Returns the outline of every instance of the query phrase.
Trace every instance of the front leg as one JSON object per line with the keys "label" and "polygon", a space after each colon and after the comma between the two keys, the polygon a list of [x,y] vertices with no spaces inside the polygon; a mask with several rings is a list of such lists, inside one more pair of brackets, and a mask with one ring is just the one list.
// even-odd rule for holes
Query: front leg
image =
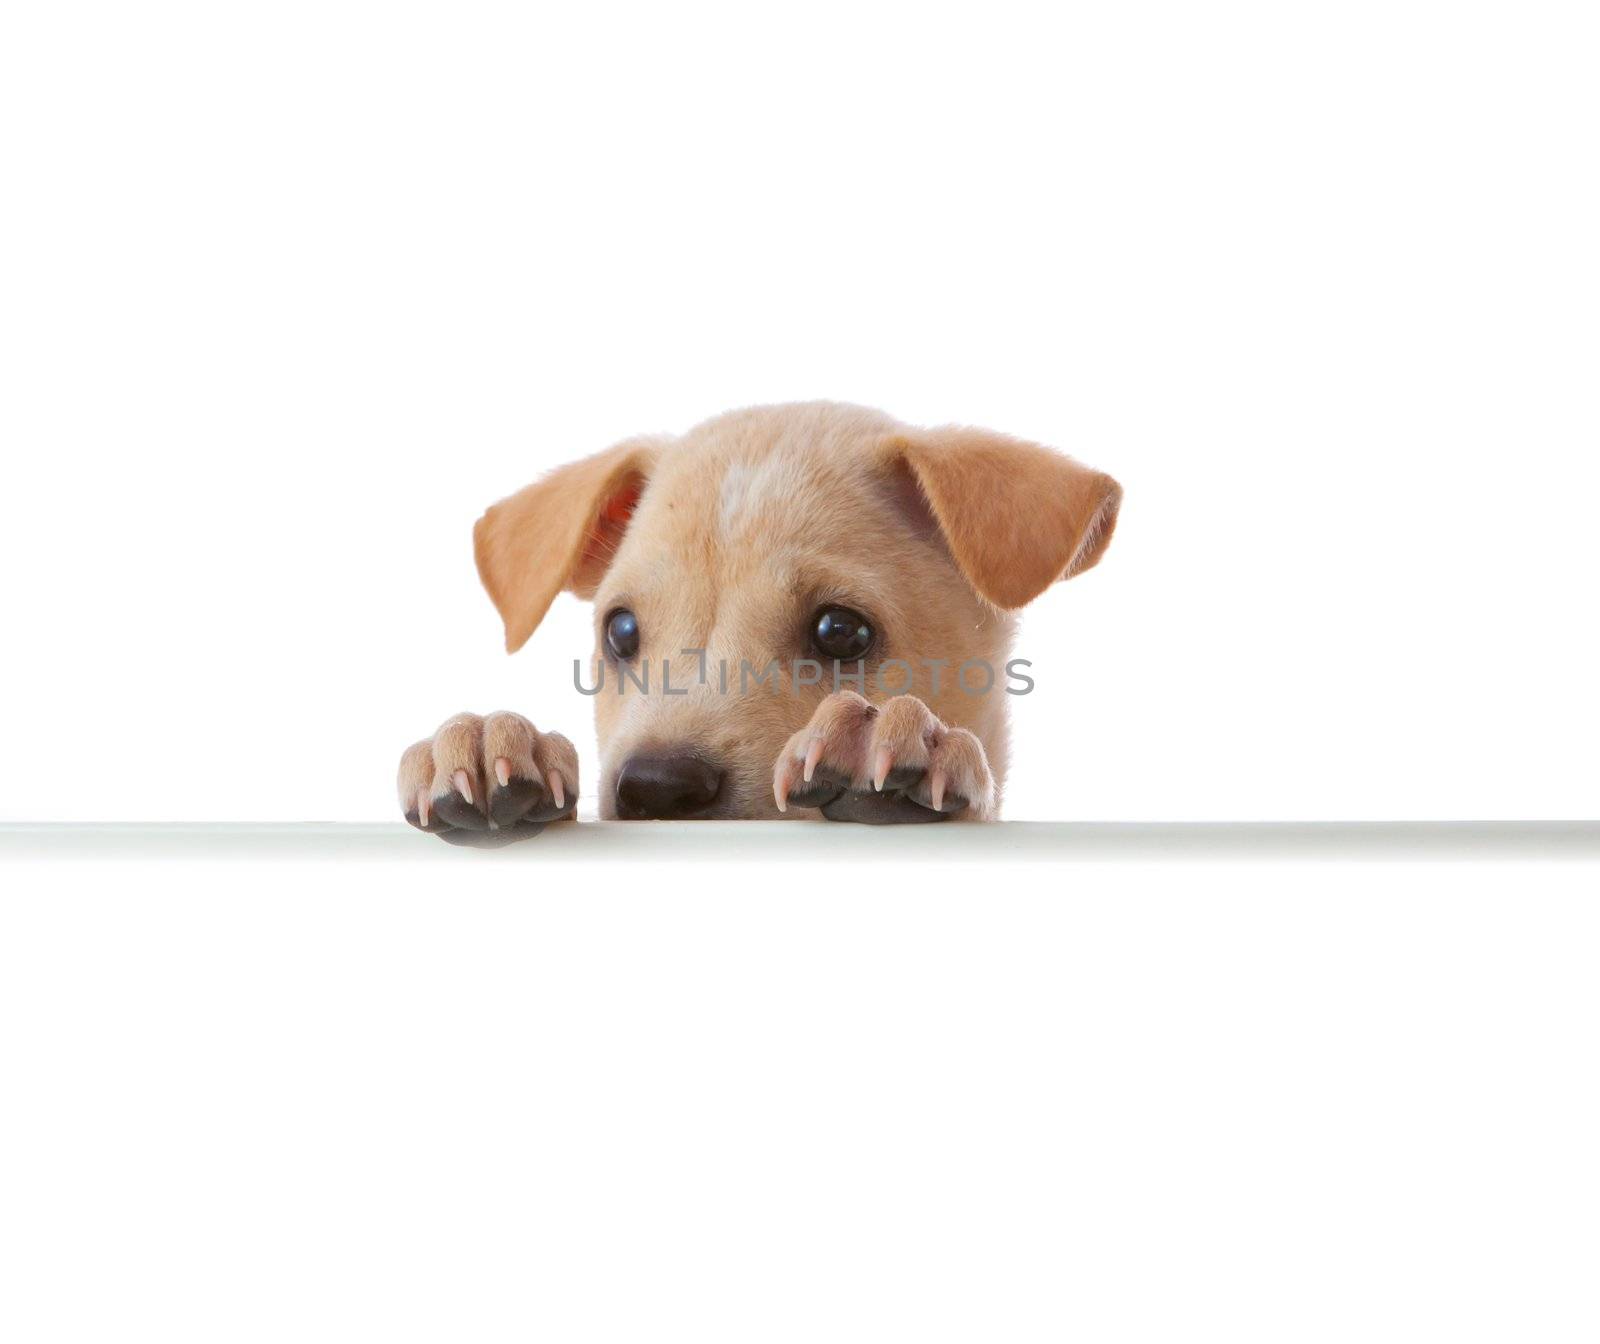
{"label": "front leg", "polygon": [[819,809],[824,819],[884,824],[939,821],[953,818],[991,820],[996,810],[995,785],[981,741],[969,730],[945,726],[918,698],[904,694],[876,706],[852,691],[838,691],[824,699],[808,724],[787,741],[774,768],[774,796],[780,811],[792,806]]}
{"label": "front leg", "polygon": [[401,809],[408,823],[455,843],[498,844],[536,834],[547,822],[572,817],[578,797],[578,758],[572,744],[559,734],[538,731],[526,717],[499,711],[484,717],[465,712],[448,719],[432,736],[409,747],[401,758],[397,782]]}

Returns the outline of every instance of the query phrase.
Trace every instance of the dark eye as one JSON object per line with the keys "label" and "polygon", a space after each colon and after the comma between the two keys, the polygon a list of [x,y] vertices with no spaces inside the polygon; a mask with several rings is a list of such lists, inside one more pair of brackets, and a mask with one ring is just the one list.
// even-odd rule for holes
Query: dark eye
{"label": "dark eye", "polygon": [[820,611],[815,618],[811,634],[813,647],[826,658],[847,662],[862,659],[874,643],[874,632],[866,618],[859,613],[843,607],[828,607]]}
{"label": "dark eye", "polygon": [[611,653],[620,660],[632,659],[638,652],[640,640],[639,626],[635,614],[625,609],[617,609],[608,617],[605,632],[606,643]]}

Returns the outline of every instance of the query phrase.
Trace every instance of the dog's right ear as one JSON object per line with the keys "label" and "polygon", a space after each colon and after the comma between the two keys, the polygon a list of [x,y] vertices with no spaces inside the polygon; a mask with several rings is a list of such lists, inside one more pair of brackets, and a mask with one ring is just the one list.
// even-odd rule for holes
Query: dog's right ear
{"label": "dog's right ear", "polygon": [[616,550],[648,479],[660,440],[634,438],[592,457],[560,468],[513,495],[491,506],[474,526],[475,557],[480,579],[504,621],[507,652],[519,650],[537,627],[558,592],[567,589],[584,598],[592,597]]}

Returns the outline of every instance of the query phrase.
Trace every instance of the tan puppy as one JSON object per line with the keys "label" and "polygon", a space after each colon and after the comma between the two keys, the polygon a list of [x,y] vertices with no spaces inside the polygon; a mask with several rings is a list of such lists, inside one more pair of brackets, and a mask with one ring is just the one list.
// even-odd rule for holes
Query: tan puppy
{"label": "tan puppy", "polygon": [[[1113,479],[1044,448],[977,429],[910,429],[873,410],[822,402],[746,409],[711,419],[678,438],[638,438],[556,471],[489,509],[474,529],[478,571],[504,622],[508,652],[524,645],[561,589],[594,601],[597,645],[582,690],[593,692],[602,763],[598,809],[603,818],[821,818],[892,822],[996,817],[1006,764],[1007,696],[1031,682],[1007,665],[1016,608],[1100,560],[1115,527],[1121,490]],[[398,793],[408,821],[449,838],[490,829],[532,833],[541,822],[572,815],[580,786],[571,742],[514,714],[458,715],[402,755]]]}

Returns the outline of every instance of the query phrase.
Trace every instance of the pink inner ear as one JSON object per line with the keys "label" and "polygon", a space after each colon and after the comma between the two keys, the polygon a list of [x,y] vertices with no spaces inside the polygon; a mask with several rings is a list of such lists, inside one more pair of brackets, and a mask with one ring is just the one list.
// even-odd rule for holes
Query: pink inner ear
{"label": "pink inner ear", "polygon": [[609,500],[601,511],[600,517],[602,521],[620,528],[628,522],[637,504],[640,494],[640,488],[637,483],[631,482],[621,489]]}
{"label": "pink inner ear", "polygon": [[575,577],[584,585],[596,583],[612,559],[641,494],[642,483],[636,478],[625,483],[602,506],[586,540]]}

